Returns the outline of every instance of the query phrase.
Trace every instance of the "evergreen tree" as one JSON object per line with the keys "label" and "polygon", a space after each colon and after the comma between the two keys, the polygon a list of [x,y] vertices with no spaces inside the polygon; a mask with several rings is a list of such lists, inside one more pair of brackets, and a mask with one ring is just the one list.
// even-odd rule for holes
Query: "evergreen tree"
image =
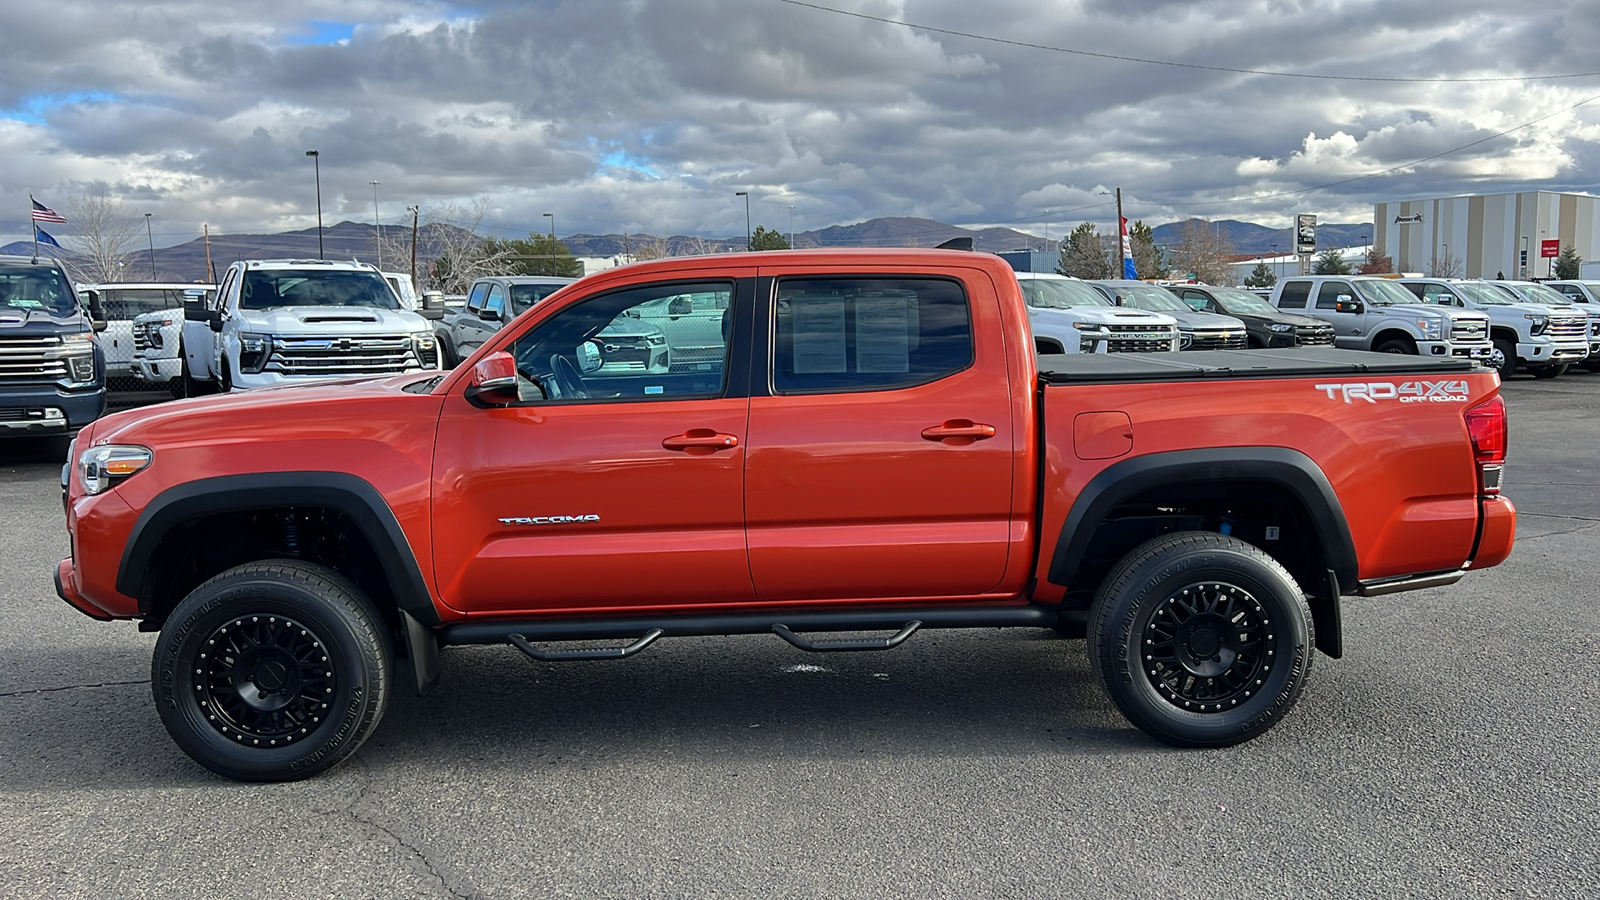
{"label": "evergreen tree", "polygon": [[548,234],[531,233],[527,239],[506,241],[494,238],[485,239],[484,256],[502,254],[508,259],[502,274],[515,275],[544,275],[576,278],[583,276],[583,265],[560,240],[552,240]]}
{"label": "evergreen tree", "polygon": [[1113,270],[1103,241],[1093,223],[1085,222],[1075,228],[1061,244],[1060,262],[1057,268],[1057,273],[1085,279],[1107,279],[1112,277]]}
{"label": "evergreen tree", "polygon": [[1140,220],[1131,224],[1129,231],[1129,236],[1131,251],[1138,277],[1142,279],[1163,279],[1168,277],[1169,272],[1164,253],[1154,242],[1153,229]]}
{"label": "evergreen tree", "polygon": [[1554,262],[1554,271],[1556,278],[1564,280],[1577,279],[1581,277],[1582,259],[1576,252],[1574,246],[1568,245],[1561,250]]}
{"label": "evergreen tree", "polygon": [[750,240],[750,247],[751,251],[774,250],[784,250],[791,249],[788,242],[782,233],[774,230],[768,230],[758,224]]}
{"label": "evergreen tree", "polygon": [[1358,274],[1380,274],[1393,272],[1393,263],[1391,258],[1383,254],[1379,248],[1373,246],[1368,249],[1364,262],[1357,271]]}
{"label": "evergreen tree", "polygon": [[1317,255],[1313,268],[1313,274],[1320,275],[1348,275],[1353,273],[1350,267],[1338,249],[1330,248]]}
{"label": "evergreen tree", "polygon": [[1263,260],[1258,263],[1244,282],[1244,286],[1252,288],[1271,288],[1278,279],[1266,262]]}

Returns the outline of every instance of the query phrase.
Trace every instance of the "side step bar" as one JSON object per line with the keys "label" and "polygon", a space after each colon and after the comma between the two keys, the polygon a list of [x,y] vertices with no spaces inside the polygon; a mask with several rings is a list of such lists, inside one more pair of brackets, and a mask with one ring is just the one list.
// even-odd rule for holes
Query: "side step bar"
{"label": "side step bar", "polygon": [[535,647],[521,635],[513,633],[506,636],[506,640],[533,659],[546,662],[592,660],[625,658],[641,651],[663,635],[662,629],[653,629],[627,646],[612,648],[557,650],[543,650]]}
{"label": "side step bar", "polygon": [[898,646],[921,627],[922,622],[914,620],[905,624],[897,633],[890,637],[877,639],[809,640],[795,633],[783,624],[773,624],[772,631],[785,641],[798,649],[809,652],[836,652],[888,650]]}
{"label": "side step bar", "polygon": [[1365,597],[1379,596],[1406,591],[1451,585],[1461,580],[1467,572],[1464,568],[1442,572],[1369,581],[1359,583],[1356,591],[1357,595]]}

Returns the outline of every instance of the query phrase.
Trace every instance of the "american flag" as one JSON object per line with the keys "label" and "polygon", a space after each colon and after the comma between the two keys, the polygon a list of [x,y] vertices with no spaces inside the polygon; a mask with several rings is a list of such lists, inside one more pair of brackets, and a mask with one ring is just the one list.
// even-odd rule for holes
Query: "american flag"
{"label": "american flag", "polygon": [[36,222],[46,222],[64,224],[68,222],[61,214],[31,198],[32,207],[32,219]]}

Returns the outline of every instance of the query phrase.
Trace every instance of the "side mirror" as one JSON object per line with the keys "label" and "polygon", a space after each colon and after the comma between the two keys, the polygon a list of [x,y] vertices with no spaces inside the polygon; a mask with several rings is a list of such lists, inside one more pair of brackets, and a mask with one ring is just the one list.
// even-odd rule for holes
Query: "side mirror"
{"label": "side mirror", "polygon": [[494,322],[498,322],[502,321],[502,317],[501,312],[497,309],[489,307],[484,307],[478,311],[478,316],[481,320]]}
{"label": "side mirror", "polygon": [[473,366],[468,387],[465,392],[465,398],[474,405],[483,408],[506,406],[518,400],[517,373],[514,359],[510,353],[502,351],[487,355]]}
{"label": "side mirror", "polygon": [[1358,313],[1362,311],[1361,304],[1349,295],[1338,295],[1335,304],[1335,312],[1344,313]]}
{"label": "side mirror", "polygon": [[223,319],[220,311],[210,310],[204,311],[204,318],[212,331],[219,333],[223,330]]}
{"label": "side mirror", "polygon": [[435,310],[444,308],[444,296],[442,291],[434,290],[428,290],[421,293],[422,303],[422,308],[430,310]]}
{"label": "side mirror", "polygon": [[578,347],[578,365],[581,372],[587,374],[597,371],[602,367],[603,360],[600,346],[597,341],[591,340],[585,342]]}
{"label": "side mirror", "polygon": [[91,326],[94,332],[105,332],[107,324],[103,308],[100,291],[95,290],[81,291],[81,295],[85,301],[86,312],[91,321]]}

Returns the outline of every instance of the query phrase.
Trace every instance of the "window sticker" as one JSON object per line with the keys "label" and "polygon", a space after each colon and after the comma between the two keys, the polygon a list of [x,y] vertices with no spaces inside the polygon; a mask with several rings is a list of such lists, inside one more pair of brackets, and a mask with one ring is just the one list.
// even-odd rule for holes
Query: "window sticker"
{"label": "window sticker", "polygon": [[847,371],[844,304],[843,298],[794,298],[791,302],[791,319],[793,327],[793,371],[798,374],[843,373]]}
{"label": "window sticker", "polygon": [[648,385],[644,387],[643,391],[645,395],[659,395],[664,393],[664,387],[656,385]]}
{"label": "window sticker", "polygon": [[909,373],[910,323],[907,298],[901,297],[858,297],[855,304],[856,346],[856,371],[860,373]]}

